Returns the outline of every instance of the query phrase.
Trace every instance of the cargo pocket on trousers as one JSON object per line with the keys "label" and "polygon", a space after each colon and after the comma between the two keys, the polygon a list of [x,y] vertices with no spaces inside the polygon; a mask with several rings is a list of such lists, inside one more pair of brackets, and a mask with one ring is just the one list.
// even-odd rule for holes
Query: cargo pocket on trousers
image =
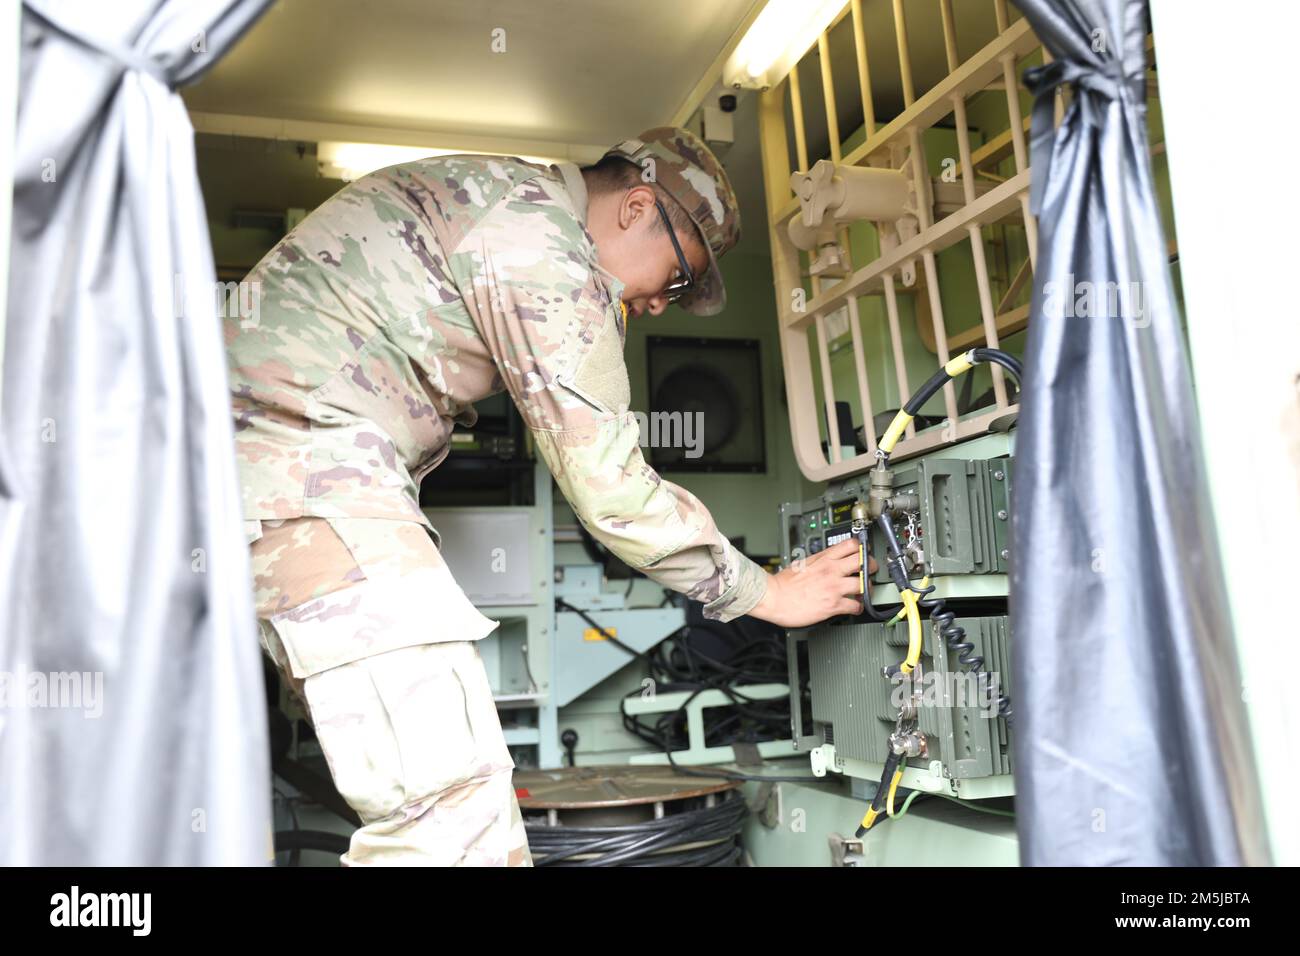
{"label": "cargo pocket on trousers", "polygon": [[[388,817],[407,805],[413,818],[439,793],[513,768],[483,666],[474,643],[457,642],[409,647],[335,668],[309,677],[305,683],[307,701],[319,742],[339,792],[366,822]],[[445,805],[452,806],[469,794],[449,796]]]}
{"label": "cargo pocket on trousers", "polygon": [[[314,675],[306,680],[307,695],[321,747],[340,795],[368,822],[390,816],[406,806],[412,819],[422,813],[439,794],[511,766],[500,762],[505,743],[495,746],[489,725],[486,733],[477,732],[482,723],[473,716],[483,707],[479,688],[463,678],[463,662],[473,645],[459,642],[405,648]],[[448,807],[460,801],[452,795]]]}
{"label": "cargo pocket on trousers", "polygon": [[455,666],[465,692],[466,712],[474,737],[479,776],[515,768],[504,734],[489,679],[476,643],[468,643],[456,651]]}
{"label": "cargo pocket on trousers", "polygon": [[303,677],[405,647],[482,638],[498,625],[475,609],[444,567],[424,568],[399,577],[369,579],[276,615],[269,620],[284,645],[294,676]]}
{"label": "cargo pocket on trousers", "polygon": [[401,761],[405,804],[416,803],[482,775],[487,770],[471,715],[476,702],[462,677],[460,663],[466,650],[473,650],[473,645],[457,642],[413,647],[368,660],[367,666],[386,711]]}
{"label": "cargo pocket on trousers", "polygon": [[403,761],[395,732],[382,694],[364,660],[309,676],[304,683],[304,691],[316,735],[338,792],[366,823],[380,819],[395,812],[405,801]]}

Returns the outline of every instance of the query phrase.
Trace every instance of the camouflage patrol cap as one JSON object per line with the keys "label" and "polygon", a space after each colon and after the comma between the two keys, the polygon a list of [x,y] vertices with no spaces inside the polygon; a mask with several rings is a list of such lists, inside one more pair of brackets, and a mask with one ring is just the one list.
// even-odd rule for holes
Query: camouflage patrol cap
{"label": "camouflage patrol cap", "polygon": [[657,184],[684,208],[703,238],[709,259],[705,273],[696,279],[696,289],[677,302],[684,310],[697,315],[715,315],[724,308],[726,300],[724,284],[716,260],[736,244],[740,237],[740,216],[735,193],[721,164],[703,141],[685,129],[659,126],[612,148],[605,154],[622,157],[649,171]]}

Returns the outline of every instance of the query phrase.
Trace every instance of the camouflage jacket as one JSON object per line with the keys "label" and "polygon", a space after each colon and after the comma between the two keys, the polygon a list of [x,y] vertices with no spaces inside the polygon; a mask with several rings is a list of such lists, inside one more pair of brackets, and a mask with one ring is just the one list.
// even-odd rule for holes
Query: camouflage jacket
{"label": "camouflage jacket", "polygon": [[724,538],[703,504],[686,490],[662,479],[643,459],[622,351],[625,332],[620,282],[597,265],[594,241],[585,227],[586,191],[576,167],[539,165],[498,157],[452,156],[410,162],[374,172],[348,185],[296,226],[247,276],[253,307],[224,319],[245,515],[249,519],[368,517],[427,523],[417,504],[419,480],[446,457],[454,423],[474,424],[473,402],[506,389],[531,431],[535,446],[582,523],[620,558],[660,583],[706,604],[705,616],[726,621],[749,611],[765,593],[766,574]]}

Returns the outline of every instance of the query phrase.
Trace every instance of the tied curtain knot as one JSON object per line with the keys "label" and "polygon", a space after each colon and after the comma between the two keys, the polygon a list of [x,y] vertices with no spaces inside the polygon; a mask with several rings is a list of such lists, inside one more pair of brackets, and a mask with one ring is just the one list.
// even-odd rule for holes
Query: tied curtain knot
{"label": "tied curtain knot", "polygon": [[1112,100],[1119,99],[1125,86],[1132,83],[1145,84],[1141,72],[1134,77],[1126,76],[1122,62],[1111,57],[1094,64],[1085,65],[1068,59],[1059,59],[1047,64],[1026,70],[1023,76],[1024,84],[1034,97],[1031,124],[1031,166],[1033,170],[1030,194],[1030,210],[1033,215],[1039,215],[1052,163],[1056,131],[1053,114],[1055,93],[1063,84],[1072,84],[1076,90],[1091,93]]}
{"label": "tied curtain knot", "polygon": [[81,46],[115,61],[120,67],[149,75],[173,92],[175,87],[164,64],[134,49],[103,38],[92,38],[56,20],[31,0],[23,0],[23,5],[31,15],[48,29]]}

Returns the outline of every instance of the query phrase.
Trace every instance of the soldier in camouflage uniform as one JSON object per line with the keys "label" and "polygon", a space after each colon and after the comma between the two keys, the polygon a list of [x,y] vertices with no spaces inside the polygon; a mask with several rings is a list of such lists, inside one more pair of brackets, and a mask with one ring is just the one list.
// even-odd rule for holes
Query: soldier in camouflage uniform
{"label": "soldier in camouflage uniform", "polygon": [[510,776],[513,769],[475,642],[495,628],[458,588],[437,547],[437,534],[418,507],[419,480],[446,457],[454,423],[474,424],[474,402],[506,389],[530,429],[535,447],[584,526],[622,560],[662,584],[704,603],[706,616],[723,622],[747,613],[793,627],[857,609],[858,552],[849,542],[811,558],[797,581],[787,572],[771,577],[732,546],[694,495],[660,478],[642,459],[622,351],[627,315],[660,314],[671,300],[699,315],[715,314],[726,302],[717,261],[739,238],[739,215],[728,177],[706,146],[686,130],[660,127],[617,146],[595,167],[549,166],[492,156],[449,156],[409,162],[372,173],[345,187],[291,231],[247,276],[261,291],[256,320],[228,318],[226,332],[243,496],[263,645],[305,701],[337,788],[362,819],[343,864],[532,865]]}

